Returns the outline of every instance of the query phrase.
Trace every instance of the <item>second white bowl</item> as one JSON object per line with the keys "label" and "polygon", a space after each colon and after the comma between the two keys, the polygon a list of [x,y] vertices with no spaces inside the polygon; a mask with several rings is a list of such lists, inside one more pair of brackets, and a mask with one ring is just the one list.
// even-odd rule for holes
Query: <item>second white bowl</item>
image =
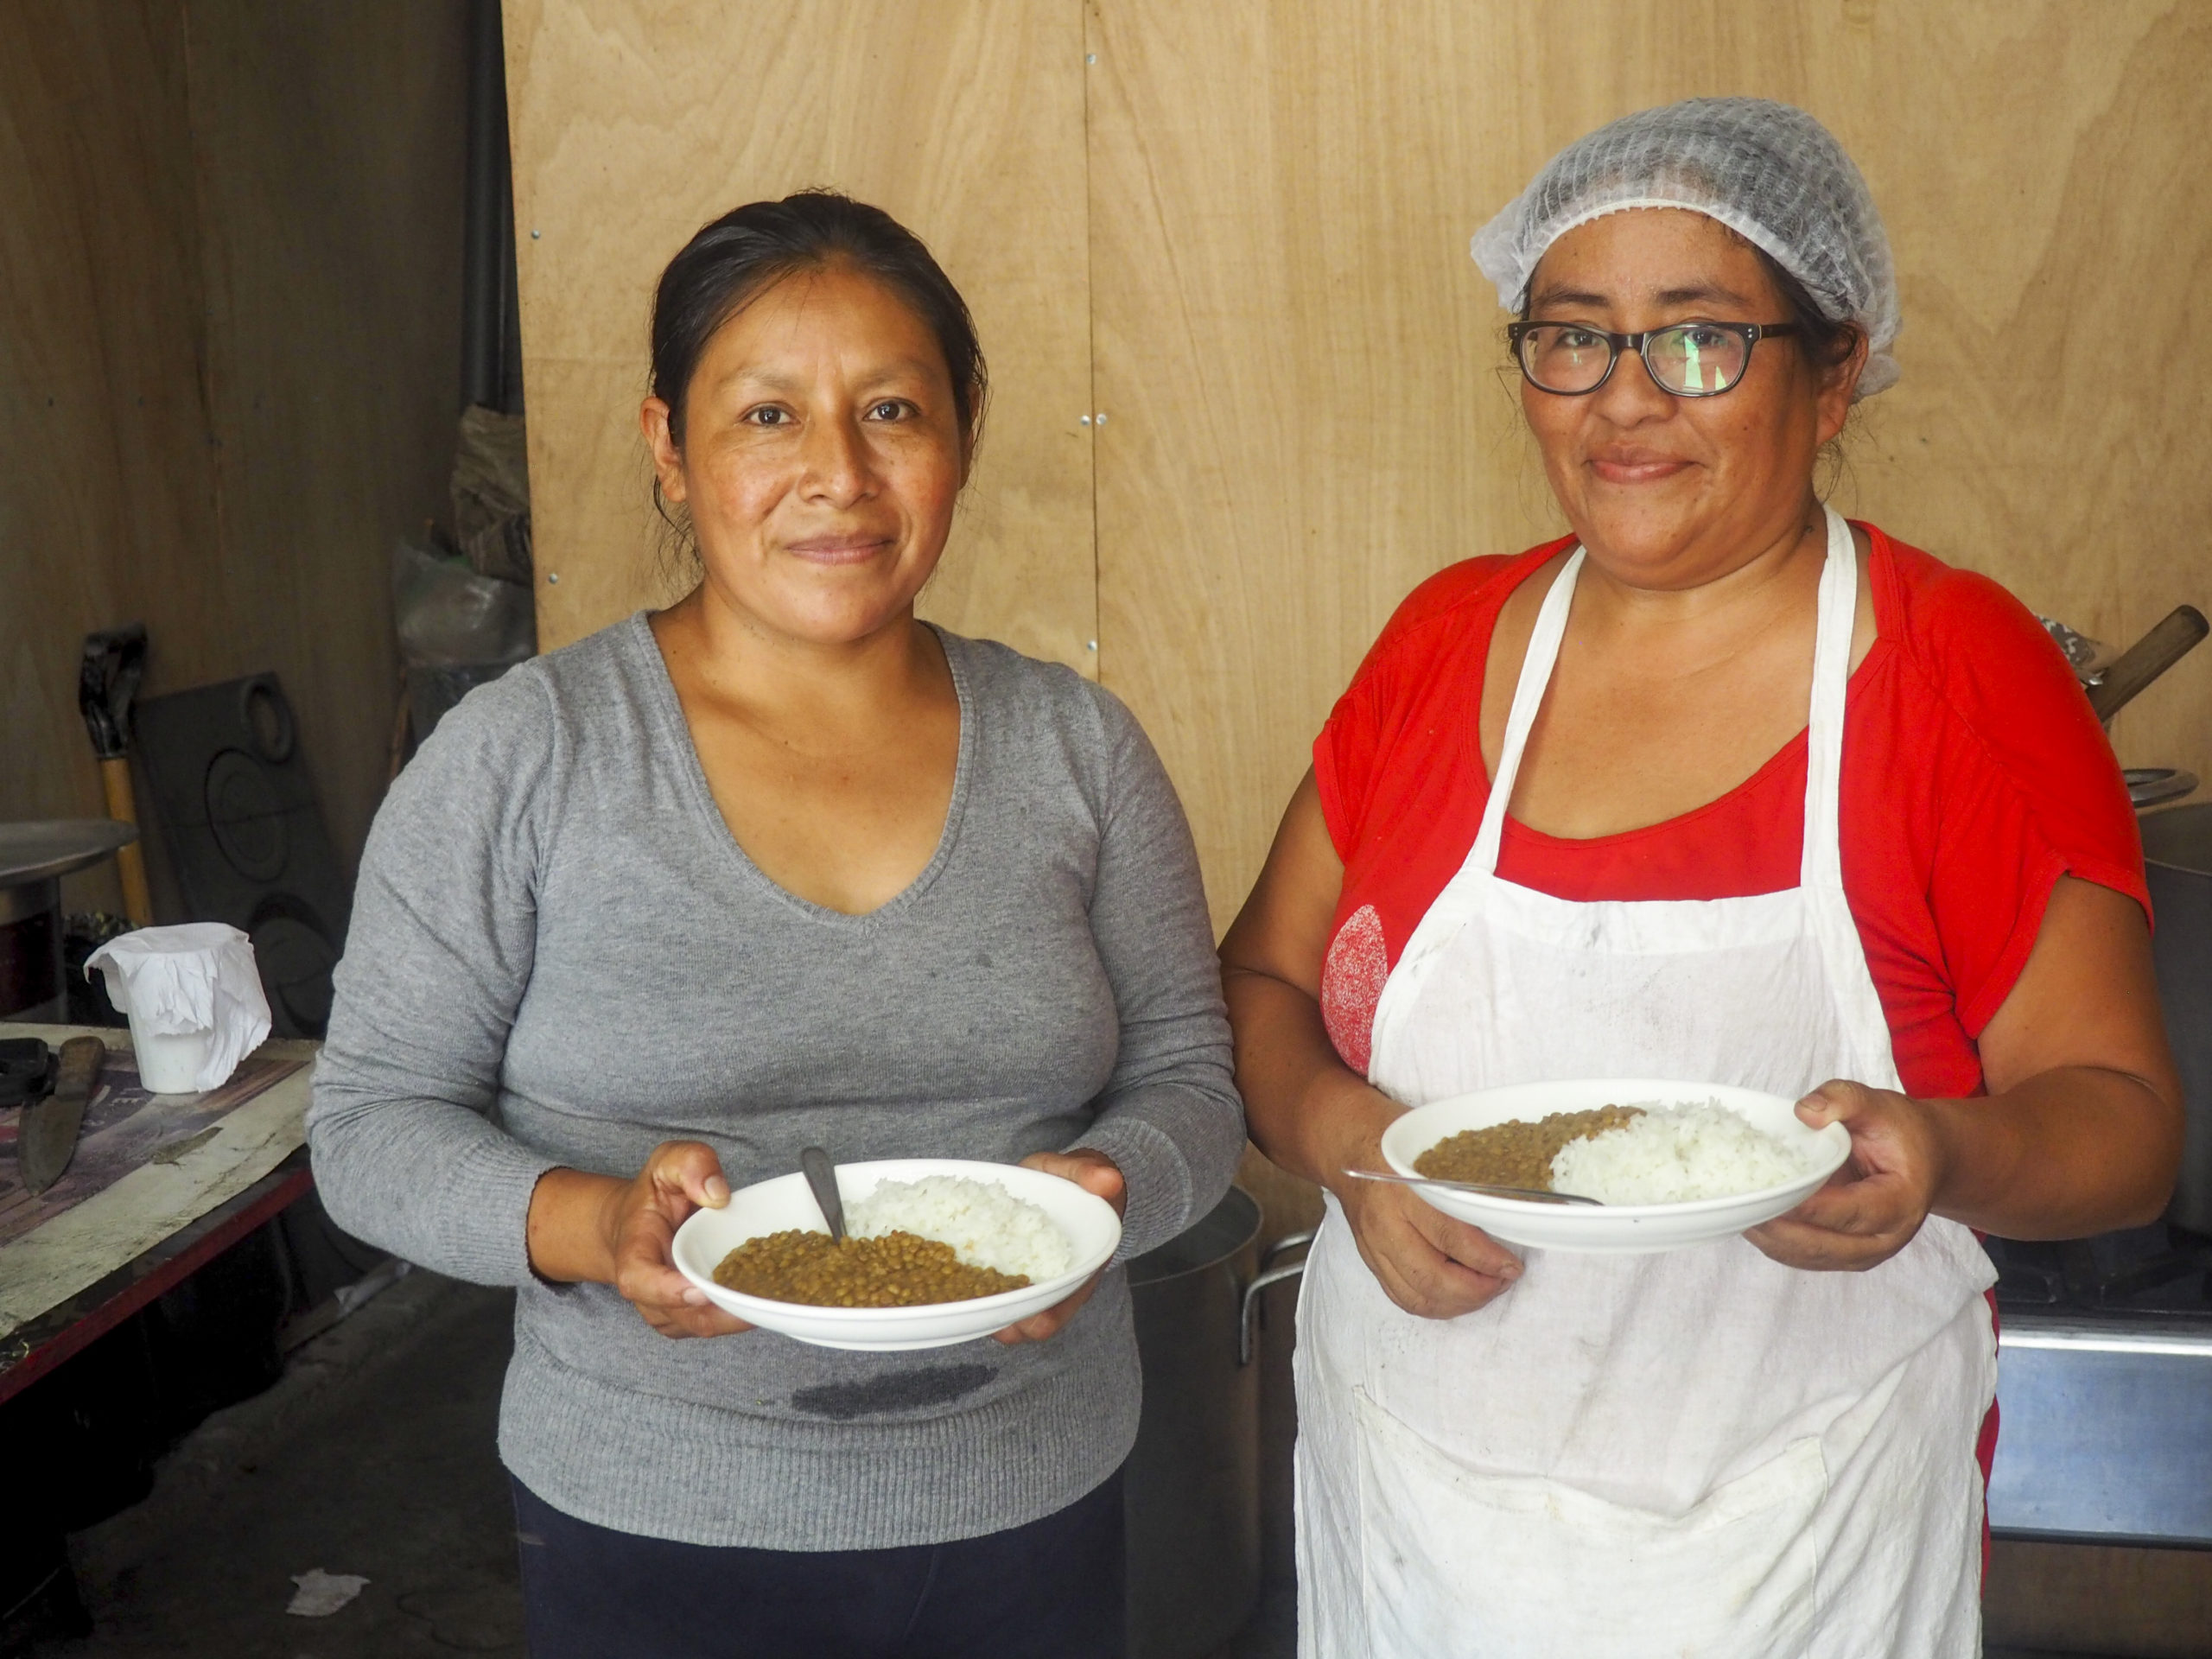
{"label": "second white bowl", "polygon": [[1715,1198],[1663,1205],[1580,1206],[1491,1196],[1425,1185],[1415,1189],[1430,1205],[1507,1243],[1538,1248],[1596,1253],[1652,1253],[1726,1239],[1788,1212],[1827,1180],[1850,1154],[1849,1133],[1838,1122],[1815,1131],[1796,1116],[1794,1099],[1724,1085],[1649,1079],[1592,1079],[1514,1085],[1456,1096],[1409,1111],[1391,1123],[1381,1140],[1384,1159],[1401,1175],[1419,1176],[1414,1160],[1447,1135],[1514,1121],[1537,1121],[1552,1113],[1592,1109],[1610,1103],[1718,1104],[1800,1149],[1809,1159],[1807,1174],[1783,1185]]}

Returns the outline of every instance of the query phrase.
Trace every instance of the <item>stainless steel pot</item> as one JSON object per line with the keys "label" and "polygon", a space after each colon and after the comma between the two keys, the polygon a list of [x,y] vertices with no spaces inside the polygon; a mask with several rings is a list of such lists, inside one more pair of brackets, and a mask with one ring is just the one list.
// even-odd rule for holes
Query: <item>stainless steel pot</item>
{"label": "stainless steel pot", "polygon": [[63,919],[60,908],[60,877],[97,864],[137,838],[136,827],[105,819],[0,823],[0,1019],[60,1022],[67,1017],[67,992],[63,979]]}
{"label": "stainless steel pot", "polygon": [[1262,1209],[1249,1194],[1233,1187],[1212,1211],[1184,1233],[1128,1264],[1143,1375],[1144,1404],[1138,1438],[1127,1465],[1124,1491],[1128,1571],[1128,1654],[1135,1659],[1195,1659],[1214,1652],[1249,1619],[1260,1585],[1258,1376],[1244,1332],[1249,1289],[1255,1281]]}
{"label": "stainless steel pot", "polygon": [[2165,1022],[2183,1082],[2188,1112],[2187,1139],[2180,1180],[2168,1216],[2172,1222],[2194,1231],[2212,1234],[2212,804],[2196,804],[2145,814],[2139,818],[2155,922],[2154,956]]}

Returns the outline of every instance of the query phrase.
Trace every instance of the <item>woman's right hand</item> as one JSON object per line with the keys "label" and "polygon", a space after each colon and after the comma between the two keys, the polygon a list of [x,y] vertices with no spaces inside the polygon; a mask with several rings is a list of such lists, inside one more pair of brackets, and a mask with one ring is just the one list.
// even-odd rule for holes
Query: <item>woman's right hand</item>
{"label": "woman's right hand", "polygon": [[[1398,1306],[1419,1317],[1446,1320],[1483,1307],[1511,1286],[1523,1270],[1520,1260],[1478,1228],[1442,1213],[1406,1186],[1345,1179],[1332,1184],[1361,1255],[1383,1290]],[[1378,1147],[1361,1166],[1383,1167]]]}
{"label": "woman's right hand", "polygon": [[672,1243],[676,1229],[698,1208],[723,1208],[731,1196],[713,1148],[699,1141],[671,1141],[656,1147],[638,1175],[609,1203],[604,1224],[614,1267],[614,1286],[653,1328],[670,1338],[715,1336],[750,1330],[753,1326],[714,1306],[672,1263]]}
{"label": "woman's right hand", "polygon": [[535,1270],[550,1281],[611,1283],[655,1330],[670,1338],[709,1337],[747,1331],[754,1327],[714,1306],[672,1263],[672,1242],[677,1229],[697,1209],[725,1206],[731,1196],[713,1148],[697,1141],[670,1141],[657,1147],[636,1177],[627,1181],[564,1168],[547,1172],[533,1193],[528,1223],[530,1259]]}

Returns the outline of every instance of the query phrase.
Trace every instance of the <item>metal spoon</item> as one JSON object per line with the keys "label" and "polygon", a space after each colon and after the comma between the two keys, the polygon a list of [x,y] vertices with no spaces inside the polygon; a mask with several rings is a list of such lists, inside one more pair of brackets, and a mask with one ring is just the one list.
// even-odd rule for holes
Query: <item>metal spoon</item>
{"label": "metal spoon", "polygon": [[1495,1184],[1474,1183],[1427,1177],[1410,1177],[1393,1173],[1348,1168],[1343,1173],[1356,1179],[1412,1185],[1428,1185],[1506,1198],[1563,1205],[1602,1207],[1602,1201],[1579,1194]]}
{"label": "metal spoon", "polygon": [[810,1187],[826,1223],[833,1241],[841,1243],[845,1236],[845,1222],[834,1165],[824,1149],[809,1146],[800,1153],[800,1164]]}

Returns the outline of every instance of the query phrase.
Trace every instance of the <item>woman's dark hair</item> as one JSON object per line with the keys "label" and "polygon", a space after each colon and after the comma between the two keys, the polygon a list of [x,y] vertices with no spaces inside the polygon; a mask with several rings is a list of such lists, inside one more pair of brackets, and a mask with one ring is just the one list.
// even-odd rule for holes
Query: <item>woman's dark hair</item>
{"label": "woman's dark hair", "polygon": [[1847,359],[1862,331],[1851,322],[1829,316],[1805,285],[1764,249],[1752,243],[1752,248],[1776,289],[1789,317],[1802,330],[1796,338],[1808,361],[1818,369],[1834,368]]}
{"label": "woman's dark hair", "polygon": [[708,342],[724,323],[772,285],[796,273],[840,265],[874,278],[893,291],[935,335],[949,371],[962,437],[970,450],[979,436],[988,392],[988,374],[973,321],[964,301],[921,240],[884,211],[833,191],[817,189],[742,206],[702,227],[666,267],[657,287],[651,326],[651,389],[669,407],[671,435],[682,447],[688,387]]}

